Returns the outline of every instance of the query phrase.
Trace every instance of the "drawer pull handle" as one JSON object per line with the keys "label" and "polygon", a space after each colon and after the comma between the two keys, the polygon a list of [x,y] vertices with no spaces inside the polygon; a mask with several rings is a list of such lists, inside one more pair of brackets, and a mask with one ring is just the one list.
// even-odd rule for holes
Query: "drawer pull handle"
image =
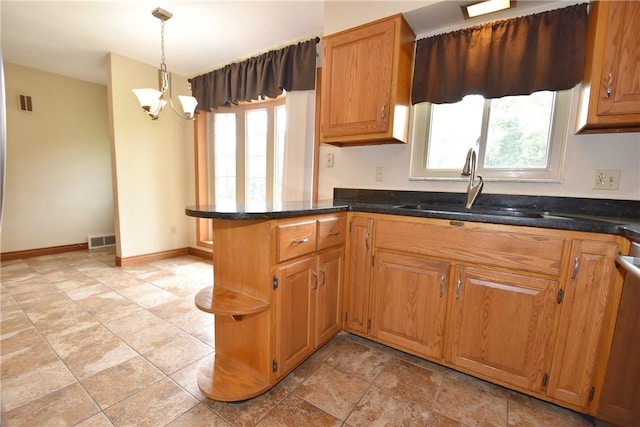
{"label": "drawer pull handle", "polygon": [[340,231],[339,230],[336,230],[328,232],[328,236],[336,236],[340,234]]}
{"label": "drawer pull handle", "polygon": [[381,119],[384,119],[386,115],[385,113],[386,107],[386,103],[383,103],[382,107],[381,108]]}
{"label": "drawer pull handle", "polygon": [[608,85],[607,85],[605,98],[610,98],[612,93],[613,75],[614,74],[610,73],[608,75]]}
{"label": "drawer pull handle", "polygon": [[462,281],[461,280],[457,280],[456,289],[455,299],[458,300],[459,300],[462,283]]}
{"label": "drawer pull handle", "polygon": [[439,296],[442,297],[443,297],[444,291],[444,282],[445,278],[443,274],[440,279],[439,286]]}
{"label": "drawer pull handle", "polygon": [[314,278],[314,282],[312,286],[312,290],[316,290],[318,286],[318,276],[316,272],[314,271],[312,271],[312,274]]}
{"label": "drawer pull handle", "polygon": [[322,279],[320,283],[320,287],[321,286],[325,285],[326,281],[326,271],[324,267],[322,267],[320,268],[320,272],[322,275]]}
{"label": "drawer pull handle", "polygon": [[368,230],[365,237],[365,244],[367,251],[369,248],[369,234],[370,234]]}
{"label": "drawer pull handle", "polygon": [[291,244],[300,244],[307,243],[309,240],[307,236],[304,237],[300,239],[296,239],[292,240]]}

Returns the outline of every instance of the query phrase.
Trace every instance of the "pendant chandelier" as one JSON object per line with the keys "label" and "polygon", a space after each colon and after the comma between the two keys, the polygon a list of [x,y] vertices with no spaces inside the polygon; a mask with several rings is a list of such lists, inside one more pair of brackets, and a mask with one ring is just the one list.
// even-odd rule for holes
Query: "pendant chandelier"
{"label": "pendant chandelier", "polygon": [[161,64],[158,70],[159,86],[159,90],[150,88],[134,89],[132,90],[137,97],[143,110],[154,120],[158,119],[161,111],[168,102],[174,112],[180,117],[184,119],[190,120],[194,119],[197,100],[192,96],[178,96],[182,108],[182,112],[178,111],[174,106],[171,93],[171,74],[167,71],[165,62],[164,39],[164,28],[165,22],[173,16],[172,13],[160,8],[157,8],[152,11],[152,15],[161,21]]}

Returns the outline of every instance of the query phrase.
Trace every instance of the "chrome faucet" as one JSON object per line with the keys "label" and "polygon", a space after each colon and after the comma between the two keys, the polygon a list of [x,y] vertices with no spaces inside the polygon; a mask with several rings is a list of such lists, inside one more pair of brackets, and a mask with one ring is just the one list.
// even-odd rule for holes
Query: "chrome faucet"
{"label": "chrome faucet", "polygon": [[478,180],[476,184],[476,154],[472,147],[468,152],[466,157],[466,161],[461,173],[462,176],[469,176],[469,181],[467,189],[466,208],[470,210],[475,200],[480,193],[483,187],[483,178],[479,175],[477,176]]}

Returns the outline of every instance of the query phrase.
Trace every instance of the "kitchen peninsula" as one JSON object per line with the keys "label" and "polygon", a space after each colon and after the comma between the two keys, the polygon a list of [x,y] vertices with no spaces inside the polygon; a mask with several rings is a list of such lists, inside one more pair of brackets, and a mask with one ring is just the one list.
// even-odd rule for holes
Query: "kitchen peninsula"
{"label": "kitchen peninsula", "polygon": [[200,390],[209,398],[225,401],[245,400],[267,391],[341,329],[519,391],[588,414],[596,413],[621,292],[622,276],[613,263],[617,252],[628,253],[631,238],[640,238],[638,202],[497,195],[485,194],[473,210],[460,209],[464,194],[335,189],[333,202],[188,207],[188,216],[212,219],[213,239],[214,287],[203,289],[196,297],[197,308],[215,315],[215,358],[201,368],[198,379]]}

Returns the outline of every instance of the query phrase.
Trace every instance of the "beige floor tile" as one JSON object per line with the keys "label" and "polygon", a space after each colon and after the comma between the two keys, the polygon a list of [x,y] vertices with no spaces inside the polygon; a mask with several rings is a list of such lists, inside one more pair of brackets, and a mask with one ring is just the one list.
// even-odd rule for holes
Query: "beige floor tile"
{"label": "beige floor tile", "polygon": [[[203,283],[195,280],[189,275],[181,275],[179,276],[171,275],[161,279],[154,280],[153,284],[179,297],[185,298],[193,296],[203,288],[207,286],[207,283]],[[213,276],[213,272],[212,270],[208,272]]]}
{"label": "beige floor tile", "polygon": [[197,400],[184,391],[169,379],[165,379],[150,386],[136,394],[108,408],[104,412],[113,424],[117,426],[133,426],[140,427],[149,426],[154,427],[168,424],[198,404]]}
{"label": "beige floor tile", "polygon": [[102,409],[104,409],[124,399],[156,382],[161,380],[166,377],[154,366],[142,357],[137,357],[108,369],[93,375],[81,381],[83,385],[89,393]]}
{"label": "beige floor tile", "polygon": [[[112,289],[98,282],[93,279],[88,278],[88,280],[95,282],[91,284],[85,284],[71,288],[67,283],[66,289],[64,291],[69,298],[75,301],[82,300],[89,297],[93,296],[108,293]],[[57,286],[62,289],[60,285]]]}
{"label": "beige floor tile", "polygon": [[393,392],[415,401],[431,407],[440,387],[442,381],[443,375],[439,373],[435,373],[429,370],[421,368],[395,358],[391,358],[383,367],[381,371],[375,379],[374,384],[379,387]]}
{"label": "beige floor tile", "polygon": [[1,367],[0,370],[2,379],[11,376],[15,376],[45,365],[55,362],[58,358],[54,351],[50,348],[46,341],[41,338],[29,345],[18,349],[13,352],[4,354],[0,358]]}
{"label": "beige floor tile", "polygon": [[79,300],[76,302],[99,321],[104,323],[117,318],[125,316],[132,313],[139,312],[143,310],[140,306],[130,301],[116,292],[112,291],[94,295]]}
{"label": "beige floor tile", "polygon": [[79,384],[76,383],[65,388],[52,393],[30,403],[8,412],[5,419],[8,426],[16,427],[21,426],[70,426],[91,417],[99,412],[99,409]]}
{"label": "beige floor tile", "polygon": [[[431,411],[426,427],[466,427],[466,425],[445,416],[436,412]],[[551,425],[547,427],[552,427]]]}
{"label": "beige floor tile", "polygon": [[64,364],[60,361],[56,361],[30,370],[19,375],[3,378],[2,383],[2,397],[3,409],[7,412],[75,383],[76,381]]}
{"label": "beige floor tile", "polygon": [[202,403],[233,425],[244,427],[254,426],[267,414],[272,410],[287,396],[287,392],[280,383],[267,392],[252,399],[239,402],[221,402],[208,399]]}
{"label": "beige floor tile", "polygon": [[144,354],[144,357],[156,366],[163,372],[168,375],[172,374],[181,369],[213,353],[213,349],[190,335],[184,334],[179,336],[175,339]]}
{"label": "beige floor tile", "polygon": [[389,359],[389,356],[377,349],[361,345],[350,340],[344,340],[335,350],[331,356],[326,362],[342,371],[350,373],[368,382],[372,382],[383,367],[384,363]]}
{"label": "beige floor tile", "polygon": [[109,419],[101,411],[100,413],[88,418],[81,422],[75,425],[74,427],[113,427],[113,425]]}
{"label": "beige floor tile", "polygon": [[535,424],[527,424],[527,420],[535,421],[549,419],[557,423],[558,426],[588,426],[592,424],[578,413],[541,400],[514,392],[509,392],[508,411],[509,409],[509,421],[510,425],[537,425]]}
{"label": "beige floor tile", "polygon": [[190,333],[198,331],[205,327],[213,325],[214,320],[212,315],[199,310],[196,306],[192,297],[187,299],[182,299],[178,302],[171,302],[163,304],[150,308],[149,311],[186,332]]}
{"label": "beige floor tile", "polygon": [[428,406],[405,397],[391,391],[372,386],[358,403],[346,420],[346,424],[350,426],[424,426],[428,420],[429,414]]}
{"label": "beige floor tile", "polygon": [[301,426],[307,425],[316,427],[337,427],[342,425],[342,421],[339,420],[302,399],[295,396],[289,395],[275,408],[264,417],[257,425],[261,427],[278,427]]}
{"label": "beige floor tile", "polygon": [[4,334],[26,329],[32,326],[32,323],[22,310],[16,311],[4,311],[4,310],[0,312],[1,317],[0,326],[0,330],[2,334]]}
{"label": "beige floor tile", "polygon": [[194,407],[167,425],[167,427],[231,427],[231,425],[222,418],[209,409],[203,404],[199,404]]}
{"label": "beige floor tile", "polygon": [[46,337],[56,334],[63,335],[69,332],[100,324],[95,318],[86,312],[79,310],[74,310],[74,311],[61,314],[53,312],[41,317],[34,321],[36,328]]}
{"label": "beige floor tile", "polygon": [[162,304],[175,302],[179,302],[180,298],[169,292],[150,283],[144,283],[121,289],[117,292],[120,294],[139,305],[147,309]]}
{"label": "beige floor tile", "polygon": [[201,366],[208,362],[214,355],[209,355],[194,362],[173,373],[170,377],[178,384],[194,397],[200,401],[207,399],[201,392],[197,383],[198,373]]}
{"label": "beige floor tile", "polygon": [[[199,330],[194,331],[190,334],[203,342],[211,347],[215,347],[215,325],[211,324],[206,326]],[[211,316],[213,319],[214,317],[212,314]],[[215,318],[214,321],[215,323]]]}
{"label": "beige floor tile", "polygon": [[446,375],[443,378],[439,394],[433,406],[433,410],[453,419],[471,426],[505,426],[507,423],[507,398],[487,391],[464,380]]}
{"label": "beige floor tile", "polygon": [[66,359],[75,354],[89,350],[109,343],[119,338],[101,324],[97,324],[62,335],[52,335],[47,337],[48,342],[55,351],[62,359]]}
{"label": "beige floor tile", "polygon": [[111,368],[131,359],[139,354],[121,340],[114,335],[99,344],[90,347],[80,352],[74,353],[63,359],[65,363],[73,373],[80,381],[102,371]]}
{"label": "beige floor tile", "polygon": [[5,330],[0,323],[0,354],[3,355],[11,353],[21,349],[23,349],[42,341],[43,339],[35,327],[25,323],[26,327],[18,329]]}
{"label": "beige floor tile", "polygon": [[318,407],[336,418],[344,421],[371,384],[356,376],[339,370],[328,364],[324,364],[301,384],[294,392],[295,395]]}

